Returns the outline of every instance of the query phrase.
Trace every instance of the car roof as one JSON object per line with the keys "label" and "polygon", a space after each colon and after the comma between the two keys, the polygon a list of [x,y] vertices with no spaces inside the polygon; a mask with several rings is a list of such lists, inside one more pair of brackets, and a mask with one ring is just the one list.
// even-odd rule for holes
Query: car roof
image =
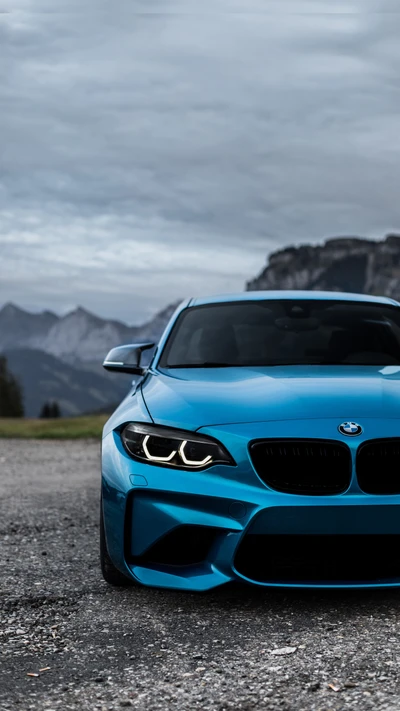
{"label": "car roof", "polygon": [[322,300],[345,301],[372,303],[377,303],[400,306],[400,303],[393,299],[383,296],[376,296],[354,293],[322,291],[278,290],[270,291],[249,291],[240,293],[226,294],[204,297],[192,298],[186,306],[192,307],[196,306],[219,303],[266,300]]}

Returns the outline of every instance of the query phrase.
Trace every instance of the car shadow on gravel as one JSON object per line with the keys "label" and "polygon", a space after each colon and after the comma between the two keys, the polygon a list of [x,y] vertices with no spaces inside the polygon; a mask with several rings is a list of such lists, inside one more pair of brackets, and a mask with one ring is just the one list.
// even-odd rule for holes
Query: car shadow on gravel
{"label": "car shadow on gravel", "polygon": [[132,596],[132,601],[139,602],[141,597],[153,606],[164,607],[166,603],[172,607],[196,606],[197,610],[221,607],[221,611],[226,612],[229,607],[243,606],[256,609],[261,612],[264,608],[270,610],[276,609],[280,611],[283,607],[303,608],[315,612],[319,610],[323,611],[331,608],[342,609],[348,613],[352,609],[359,611],[361,607],[382,607],[396,605],[400,602],[400,589],[394,588],[359,589],[341,588],[321,588],[317,589],[276,587],[272,588],[248,585],[244,583],[232,582],[209,591],[201,592],[192,592],[169,590],[145,587],[137,587],[127,590],[119,590],[110,588],[117,596],[122,595],[126,599]]}

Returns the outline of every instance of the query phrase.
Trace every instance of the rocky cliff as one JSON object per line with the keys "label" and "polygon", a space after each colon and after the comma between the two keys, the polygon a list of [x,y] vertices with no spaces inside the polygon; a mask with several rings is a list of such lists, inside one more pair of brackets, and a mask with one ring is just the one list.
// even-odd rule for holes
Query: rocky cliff
{"label": "rocky cliff", "polygon": [[400,301],[400,235],[388,235],[385,239],[376,241],[355,237],[345,237],[329,239],[322,246],[303,245],[280,250],[270,255],[267,265],[260,274],[246,285],[246,290],[283,290],[281,289],[342,291],[389,296]]}

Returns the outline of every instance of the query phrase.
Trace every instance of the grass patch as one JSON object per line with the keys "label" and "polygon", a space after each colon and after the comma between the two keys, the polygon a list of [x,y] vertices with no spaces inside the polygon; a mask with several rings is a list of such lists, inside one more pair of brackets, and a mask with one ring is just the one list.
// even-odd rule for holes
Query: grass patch
{"label": "grass patch", "polygon": [[108,415],[92,415],[69,418],[47,419],[32,419],[18,418],[12,419],[0,418],[0,438],[41,439],[70,439],[93,438],[100,439],[102,434],[103,427],[108,418]]}

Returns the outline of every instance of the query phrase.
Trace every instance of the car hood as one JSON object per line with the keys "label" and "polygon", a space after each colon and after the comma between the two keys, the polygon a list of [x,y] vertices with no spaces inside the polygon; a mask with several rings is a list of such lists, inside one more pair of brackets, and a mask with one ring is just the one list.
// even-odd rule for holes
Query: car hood
{"label": "car hood", "polygon": [[279,420],[334,418],[353,420],[369,417],[400,418],[400,366],[283,366],[285,367],[248,368],[177,369],[149,374],[143,383],[142,392],[149,414],[156,423],[189,429],[195,429],[210,425]]}

